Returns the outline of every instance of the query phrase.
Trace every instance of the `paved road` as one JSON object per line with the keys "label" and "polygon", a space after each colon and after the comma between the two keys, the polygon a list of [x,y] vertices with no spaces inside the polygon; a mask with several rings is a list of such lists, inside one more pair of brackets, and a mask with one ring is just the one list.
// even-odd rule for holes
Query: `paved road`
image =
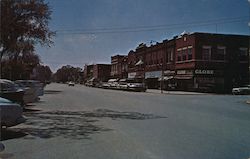
{"label": "paved road", "polygon": [[250,156],[250,106],[243,101],[250,99],[250,96],[210,95],[176,95],[152,93],[147,93],[129,92],[91,88],[78,85],[74,87],[68,87],[67,85],[51,84],[46,87],[46,94],[42,97],[40,102],[31,107],[25,114],[28,119],[26,123],[9,129],[2,134],[2,140],[6,148],[4,152],[0,153],[0,158],[33,159],[133,159],[233,159],[248,159]]}

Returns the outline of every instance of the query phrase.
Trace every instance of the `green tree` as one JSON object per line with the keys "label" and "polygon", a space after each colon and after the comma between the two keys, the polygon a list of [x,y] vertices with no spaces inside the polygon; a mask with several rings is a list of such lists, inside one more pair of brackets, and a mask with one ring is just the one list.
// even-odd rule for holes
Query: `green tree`
{"label": "green tree", "polygon": [[0,56],[0,62],[2,62],[3,57],[8,56],[15,56],[16,58],[19,56],[24,56],[25,54],[29,54],[34,53],[35,45],[38,44],[49,46],[53,43],[51,38],[56,34],[50,30],[48,26],[48,23],[51,18],[51,11],[48,4],[43,1],[45,0],[1,0],[0,3],[1,7],[0,12]]}

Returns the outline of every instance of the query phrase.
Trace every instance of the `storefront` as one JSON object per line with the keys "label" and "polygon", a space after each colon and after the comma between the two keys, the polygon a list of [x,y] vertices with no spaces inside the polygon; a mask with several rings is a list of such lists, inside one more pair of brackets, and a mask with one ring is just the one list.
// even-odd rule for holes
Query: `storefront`
{"label": "storefront", "polygon": [[150,72],[145,72],[145,79],[147,87],[151,89],[158,89],[160,86],[159,78],[163,77],[162,76],[162,71],[152,71]]}
{"label": "storefront", "polygon": [[194,70],[195,74],[194,81],[194,86],[196,90],[204,92],[222,92],[224,89],[224,81],[223,72],[225,71],[219,70],[205,70],[198,69]]}
{"label": "storefront", "polygon": [[193,90],[194,86],[194,81],[193,83],[194,75],[193,70],[177,70],[176,72],[176,76],[174,77],[176,81],[177,85],[177,89],[179,90],[183,90],[188,91]]}

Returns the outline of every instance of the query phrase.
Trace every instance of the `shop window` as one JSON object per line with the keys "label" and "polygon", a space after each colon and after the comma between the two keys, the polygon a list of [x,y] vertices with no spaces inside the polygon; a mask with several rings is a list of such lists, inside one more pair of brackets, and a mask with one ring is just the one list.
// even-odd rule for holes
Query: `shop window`
{"label": "shop window", "polygon": [[204,60],[208,60],[206,61],[211,60],[211,46],[203,46],[202,51],[202,59]]}
{"label": "shop window", "polygon": [[239,51],[239,60],[242,61],[247,61],[248,59],[248,49],[246,48],[240,48]]}

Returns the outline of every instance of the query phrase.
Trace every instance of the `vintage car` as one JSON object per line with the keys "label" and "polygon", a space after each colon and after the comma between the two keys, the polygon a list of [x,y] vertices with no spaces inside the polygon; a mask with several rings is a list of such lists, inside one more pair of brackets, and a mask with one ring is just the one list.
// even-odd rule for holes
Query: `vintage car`
{"label": "vintage car", "polygon": [[232,94],[237,95],[245,95],[250,94],[250,85],[245,85],[245,86],[234,88],[232,90]]}
{"label": "vintage car", "polygon": [[138,91],[145,92],[147,88],[146,88],[145,84],[142,79],[127,79],[127,82],[128,90],[134,91]]}
{"label": "vintage car", "polygon": [[68,86],[74,86],[76,84],[72,81],[70,81],[69,83],[68,81]]}
{"label": "vintage car", "polygon": [[36,100],[40,99],[37,97],[45,95],[44,94],[44,84],[41,83],[41,82],[34,80],[18,80],[14,82],[17,83],[15,84],[22,85],[24,87],[26,87],[34,90],[36,96],[37,96]]}
{"label": "vintage car", "polygon": [[4,79],[0,79],[0,97],[5,98],[22,105],[22,106],[25,105],[24,98],[25,91],[18,86],[13,82],[9,80]]}
{"label": "vintage car", "polygon": [[0,97],[0,115],[1,119],[0,121],[1,127],[9,127],[17,125],[21,123],[25,122],[26,119],[22,116],[22,111],[23,113],[22,107],[18,104],[11,101],[7,99],[3,98]]}

